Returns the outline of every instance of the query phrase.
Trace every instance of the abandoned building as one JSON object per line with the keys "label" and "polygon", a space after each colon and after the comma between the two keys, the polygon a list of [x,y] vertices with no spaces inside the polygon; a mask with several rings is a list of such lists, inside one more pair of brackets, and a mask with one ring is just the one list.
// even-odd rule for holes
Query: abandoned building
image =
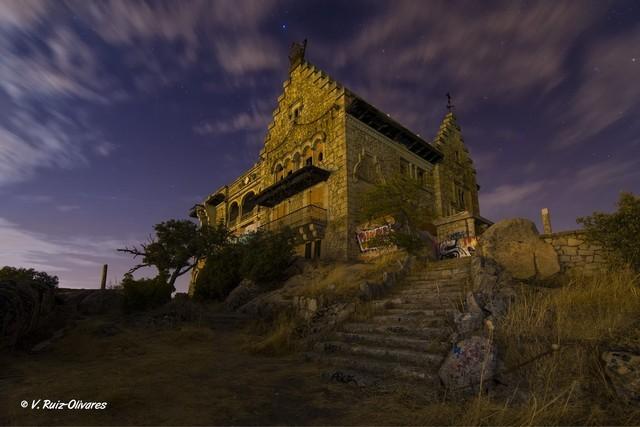
{"label": "abandoned building", "polygon": [[358,194],[391,173],[402,173],[422,185],[425,205],[432,206],[436,219],[432,230],[440,241],[450,238],[474,239],[490,222],[480,216],[475,170],[450,103],[435,138],[428,142],[364,100],[305,59],[306,42],[302,44],[294,43],[289,54],[290,65],[288,78],[285,82],[256,163],[234,181],[216,190],[200,204],[192,207],[191,216],[196,217],[204,224],[224,223],[237,235],[258,230],[276,230],[287,225],[295,231],[298,239],[297,253],[308,258],[352,259],[368,249],[362,246],[363,224],[358,222]]}

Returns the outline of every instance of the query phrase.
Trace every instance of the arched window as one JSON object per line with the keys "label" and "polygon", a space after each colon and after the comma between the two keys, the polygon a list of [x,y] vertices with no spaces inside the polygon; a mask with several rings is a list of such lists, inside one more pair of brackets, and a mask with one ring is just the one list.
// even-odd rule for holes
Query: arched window
{"label": "arched window", "polygon": [[313,152],[310,147],[306,147],[303,151],[302,158],[304,162],[304,166],[309,166],[313,165]]}
{"label": "arched window", "polygon": [[280,164],[278,164],[275,169],[274,171],[275,175],[275,181],[278,181],[282,179],[284,174],[283,170],[284,170],[282,165]]}
{"label": "arched window", "polygon": [[315,162],[318,163],[322,162],[324,159],[324,142],[319,141],[321,142],[317,142],[315,146],[314,145]]}
{"label": "arched window", "polygon": [[300,153],[296,152],[293,156],[292,159],[292,166],[293,170],[296,170],[300,168],[300,160],[301,158]]}
{"label": "arched window", "polygon": [[242,210],[241,210],[243,218],[252,214],[256,204],[255,197],[255,192],[251,191],[245,195],[242,202]]}
{"label": "arched window", "polygon": [[290,159],[286,159],[284,165],[284,176],[286,176],[290,175],[293,171],[293,165]]}
{"label": "arched window", "polygon": [[237,221],[239,214],[239,208],[238,203],[234,201],[231,205],[230,207],[229,216],[229,225],[233,225]]}

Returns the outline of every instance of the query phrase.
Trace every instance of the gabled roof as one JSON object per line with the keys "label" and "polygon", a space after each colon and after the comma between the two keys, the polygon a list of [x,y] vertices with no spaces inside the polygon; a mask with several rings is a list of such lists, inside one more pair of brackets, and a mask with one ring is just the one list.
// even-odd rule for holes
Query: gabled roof
{"label": "gabled roof", "polygon": [[[402,145],[415,154],[432,163],[437,163],[443,158],[443,154],[435,147],[410,130],[393,119],[387,114],[381,111],[320,69],[306,60],[305,56],[307,44],[306,40],[302,43],[293,43],[289,54],[290,66],[290,73],[298,67],[309,67],[313,73],[318,73],[322,78],[327,80],[333,86],[344,90],[347,97],[346,113],[353,117],[397,143]],[[279,111],[279,104],[273,116]],[[288,84],[289,80],[284,83],[285,89]],[[273,125],[272,121],[269,128]]]}
{"label": "gabled roof", "polygon": [[379,110],[363,99],[352,92],[348,91],[348,98],[347,113],[370,127],[386,136],[390,139],[404,146],[412,152],[422,158],[434,164],[440,161],[443,157],[443,153],[423,139],[393,119],[387,114]]}

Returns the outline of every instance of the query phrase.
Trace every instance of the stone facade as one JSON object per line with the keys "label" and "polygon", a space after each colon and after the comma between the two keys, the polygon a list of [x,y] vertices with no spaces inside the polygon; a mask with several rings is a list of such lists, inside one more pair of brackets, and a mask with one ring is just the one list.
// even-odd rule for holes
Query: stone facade
{"label": "stone facade", "polygon": [[283,226],[293,227],[299,238],[298,253],[307,257],[319,256],[337,259],[355,258],[361,253],[357,238],[359,197],[366,188],[384,180],[388,174],[398,171],[420,182],[424,189],[424,205],[431,206],[439,218],[464,211],[479,215],[478,192],[473,165],[452,111],[448,112],[433,143],[428,143],[350,91],[304,58],[305,45],[294,44],[290,58],[290,70],[268,128],[263,147],[254,166],[231,183],[220,188],[192,210],[192,216],[198,217],[203,224],[225,223],[236,235],[261,229],[275,230]]}
{"label": "stone facade", "polygon": [[580,230],[573,230],[548,234],[544,234],[540,236],[544,241],[551,244],[557,253],[562,272],[579,269],[587,272],[602,269],[606,263],[606,250],[597,244],[591,243],[586,240],[584,231]]}

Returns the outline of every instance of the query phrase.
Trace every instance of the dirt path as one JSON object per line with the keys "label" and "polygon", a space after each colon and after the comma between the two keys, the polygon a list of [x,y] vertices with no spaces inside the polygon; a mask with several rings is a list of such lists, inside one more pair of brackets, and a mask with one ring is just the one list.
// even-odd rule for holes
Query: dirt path
{"label": "dirt path", "polygon": [[[249,354],[244,348],[254,337],[241,330],[224,330],[195,325],[159,330],[124,328],[114,334],[105,321],[94,319],[81,322],[71,333],[55,343],[47,352],[35,355],[17,353],[0,358],[0,424],[5,425],[325,425],[422,424],[439,421],[415,417],[416,402],[395,392],[392,397],[374,391],[323,379],[323,368],[303,361],[300,356],[270,357]],[[75,400],[108,402],[105,410],[35,410],[21,408],[20,404],[24,399],[30,404],[33,399],[48,399],[54,402]],[[446,416],[440,422],[447,422]]]}

